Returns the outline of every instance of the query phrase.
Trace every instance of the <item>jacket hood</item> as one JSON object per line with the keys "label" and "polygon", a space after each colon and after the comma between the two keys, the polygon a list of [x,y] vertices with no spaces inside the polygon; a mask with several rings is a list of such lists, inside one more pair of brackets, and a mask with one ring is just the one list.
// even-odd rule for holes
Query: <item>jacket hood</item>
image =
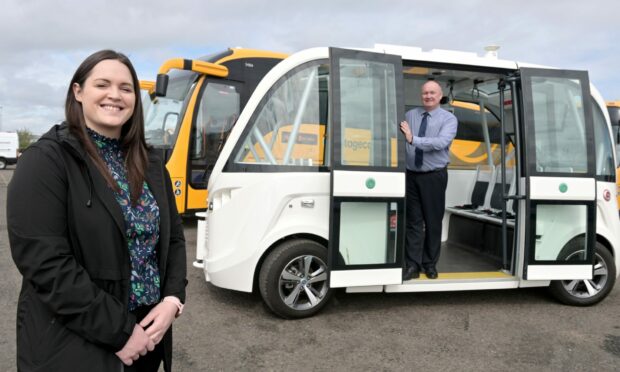
{"label": "jacket hood", "polygon": [[61,122],[63,123],[54,125],[49,131],[42,135],[39,141],[42,145],[46,141],[51,141],[56,143],[61,146],[80,163],[88,179],[89,191],[89,195],[85,205],[90,208],[92,204],[93,190],[93,181],[91,171],[86,160],[87,156],[86,152],[79,141],[70,131],[67,122]]}
{"label": "jacket hood", "polygon": [[86,153],[79,141],[70,131],[68,124],[65,122],[51,126],[50,130],[41,136],[40,140],[49,140],[57,143],[70,150],[72,154],[76,155],[79,158],[83,159],[86,157]]}

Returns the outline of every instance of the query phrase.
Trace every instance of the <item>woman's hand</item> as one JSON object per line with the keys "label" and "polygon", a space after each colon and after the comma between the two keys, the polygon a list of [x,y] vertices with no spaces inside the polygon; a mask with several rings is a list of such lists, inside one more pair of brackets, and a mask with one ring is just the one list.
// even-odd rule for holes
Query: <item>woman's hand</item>
{"label": "woman's hand", "polygon": [[135,325],[132,334],[122,349],[116,353],[117,356],[124,364],[129,366],[141,356],[145,356],[148,351],[152,351],[155,347],[155,344],[142,327],[138,325]]}
{"label": "woman's hand", "polygon": [[140,323],[141,326],[145,328],[145,332],[155,344],[158,344],[162,339],[164,335],[174,320],[179,309],[175,303],[164,301],[154,307]]}

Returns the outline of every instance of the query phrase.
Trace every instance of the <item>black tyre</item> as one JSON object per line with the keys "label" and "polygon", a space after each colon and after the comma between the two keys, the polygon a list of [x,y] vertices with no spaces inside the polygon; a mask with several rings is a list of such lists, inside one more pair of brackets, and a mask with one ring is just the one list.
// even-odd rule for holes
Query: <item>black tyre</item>
{"label": "black tyre", "polygon": [[7,161],[3,158],[0,157],[0,169],[5,169],[7,166]]}
{"label": "black tyre", "polygon": [[[616,269],[613,257],[606,247],[597,242],[595,246],[594,257],[594,270],[592,279],[584,280],[568,280],[552,281],[549,288],[553,296],[564,304],[576,306],[588,306],[596,304],[605,298],[613,288],[616,278]],[[559,256],[567,261],[580,259],[583,255],[583,249],[584,241],[582,237],[568,243]]]}
{"label": "black tyre", "polygon": [[320,310],[328,301],[331,296],[332,292],[328,285],[327,274],[327,249],[320,244],[311,240],[299,239],[285,242],[274,249],[264,261],[259,273],[259,287],[262,298],[270,309],[276,314],[284,318],[300,318],[312,316]]}

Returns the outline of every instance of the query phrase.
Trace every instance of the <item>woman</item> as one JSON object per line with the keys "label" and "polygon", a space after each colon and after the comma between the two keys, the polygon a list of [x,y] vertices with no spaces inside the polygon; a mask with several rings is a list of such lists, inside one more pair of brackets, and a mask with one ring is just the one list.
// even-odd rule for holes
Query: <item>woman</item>
{"label": "woman", "polygon": [[8,188],[7,207],[8,231],[13,258],[23,277],[17,312],[17,367],[21,371],[156,371],[163,359],[166,371],[170,370],[172,343],[171,322],[181,313],[185,297],[186,275],[185,241],[168,174],[161,160],[146,146],[137,75],[129,59],[122,54],[104,49],[88,57],[75,72],[68,91],[65,108],[66,121],[54,127],[24,152]]}

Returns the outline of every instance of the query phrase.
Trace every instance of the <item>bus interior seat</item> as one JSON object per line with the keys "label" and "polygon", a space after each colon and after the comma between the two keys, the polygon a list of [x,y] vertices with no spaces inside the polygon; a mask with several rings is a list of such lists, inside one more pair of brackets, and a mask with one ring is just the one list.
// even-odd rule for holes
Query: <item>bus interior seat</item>
{"label": "bus interior seat", "polygon": [[469,204],[465,204],[451,207],[462,210],[473,210],[481,208],[488,207],[487,200],[487,196],[489,193],[489,187],[492,187],[492,180],[494,179],[495,167],[488,165],[478,165],[476,171],[476,179],[471,191]]}
{"label": "bus interior seat", "polygon": [[[446,208],[451,213],[478,220],[483,220],[501,224],[501,220],[503,203],[503,195],[516,195],[516,164],[506,169],[506,183],[502,189],[502,180],[501,178],[502,166],[501,164],[494,167],[491,171],[489,165],[480,165],[477,171],[476,182],[472,191],[471,198],[471,204]],[[506,206],[506,212],[507,222],[509,226],[514,226],[515,213],[513,200],[508,200]],[[514,157],[514,150],[505,156],[507,162]],[[481,199],[485,201],[476,207],[474,207],[475,203],[480,203]],[[480,195],[483,189],[485,190],[484,199]]]}
{"label": "bus interior seat", "polygon": [[[503,205],[502,194],[510,196],[516,194],[516,180],[514,167],[506,168],[506,183],[503,188],[503,194],[502,191],[501,166],[499,164],[495,177],[495,184],[489,205],[491,207],[485,210],[485,212],[490,215],[497,217],[501,217],[502,209]],[[512,200],[508,200],[506,206],[506,214],[508,219],[514,219],[515,217]]]}

